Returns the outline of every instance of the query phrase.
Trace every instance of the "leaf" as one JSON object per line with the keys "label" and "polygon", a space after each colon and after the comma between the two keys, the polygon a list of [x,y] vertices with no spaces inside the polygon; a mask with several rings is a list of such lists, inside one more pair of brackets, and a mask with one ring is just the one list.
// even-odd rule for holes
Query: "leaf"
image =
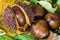
{"label": "leaf", "polygon": [[19,34],[14,34],[13,37],[19,40],[36,40],[38,39],[34,37],[31,33],[31,32],[26,33],[28,32],[24,32],[23,34],[17,35]]}
{"label": "leaf", "polygon": [[3,35],[2,38],[5,40],[14,40],[12,38],[7,35]]}
{"label": "leaf", "polygon": [[35,40],[33,37],[25,35],[21,35],[15,34],[13,37],[19,40]]}
{"label": "leaf", "polygon": [[38,1],[39,4],[49,12],[54,13],[55,13],[55,12],[57,9],[57,7],[53,8],[51,4],[49,2],[45,1]]}
{"label": "leaf", "polygon": [[45,1],[52,2],[52,0],[39,0],[41,1]]}
{"label": "leaf", "polygon": [[0,39],[0,40],[4,40],[1,36]]}
{"label": "leaf", "polygon": [[0,40],[13,40],[15,39],[7,35],[2,35],[4,36],[0,36]]}
{"label": "leaf", "polygon": [[31,3],[36,4],[37,4],[37,0],[29,0]]}
{"label": "leaf", "polygon": [[2,30],[0,28],[0,36],[7,34]]}
{"label": "leaf", "polygon": [[56,4],[59,5],[60,4],[60,0],[57,0]]}
{"label": "leaf", "polygon": [[27,40],[24,36],[15,34],[13,37],[19,40]]}

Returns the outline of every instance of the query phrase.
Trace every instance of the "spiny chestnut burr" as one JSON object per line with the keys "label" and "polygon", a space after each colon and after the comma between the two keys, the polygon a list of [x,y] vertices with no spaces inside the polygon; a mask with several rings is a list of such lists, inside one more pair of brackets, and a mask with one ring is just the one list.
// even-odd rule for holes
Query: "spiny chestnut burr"
{"label": "spiny chestnut burr", "polygon": [[4,14],[3,21],[5,25],[10,26],[8,28],[12,30],[15,29],[16,29],[16,23],[15,18],[15,14],[11,7],[9,7],[9,6],[5,8]]}

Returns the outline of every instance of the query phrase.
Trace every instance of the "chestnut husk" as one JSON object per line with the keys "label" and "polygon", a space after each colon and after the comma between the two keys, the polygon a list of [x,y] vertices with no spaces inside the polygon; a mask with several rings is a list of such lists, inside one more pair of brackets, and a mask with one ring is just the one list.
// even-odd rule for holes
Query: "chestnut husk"
{"label": "chestnut husk", "polygon": [[3,21],[5,25],[7,25],[10,30],[16,30],[17,29],[16,26],[15,15],[15,14],[12,8],[8,6],[5,8],[4,14]]}

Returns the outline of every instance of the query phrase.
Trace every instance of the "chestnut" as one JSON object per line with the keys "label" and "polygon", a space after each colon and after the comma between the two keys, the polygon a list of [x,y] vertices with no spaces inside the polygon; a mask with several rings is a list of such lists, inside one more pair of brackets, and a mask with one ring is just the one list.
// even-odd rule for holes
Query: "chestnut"
{"label": "chestnut", "polygon": [[34,15],[34,16],[38,18],[39,16],[39,18],[43,18],[45,13],[44,9],[39,5],[32,5],[31,8]]}
{"label": "chestnut", "polygon": [[48,26],[45,20],[39,20],[37,23],[32,25],[31,30],[32,34],[36,37],[38,38],[42,38],[47,37],[49,33]]}
{"label": "chestnut", "polygon": [[[32,12],[31,9],[25,4],[19,2],[13,5],[12,9],[14,10],[15,13],[17,15],[17,14],[20,15],[19,19],[18,19],[18,16],[17,19],[18,19],[18,22],[20,20],[21,23],[23,22],[23,24],[28,24],[28,25],[31,25],[32,22],[33,22],[33,16],[32,15],[34,14]],[[21,22],[22,19],[22,22]],[[21,19],[20,19],[21,18]]]}
{"label": "chestnut", "polygon": [[48,13],[45,17],[45,19],[48,23],[52,29],[57,29],[60,25],[60,18],[58,14],[54,13]]}
{"label": "chestnut", "polygon": [[21,11],[21,10],[18,6],[14,6],[13,8],[17,19],[17,21],[19,25],[20,26],[24,26],[26,23],[26,21],[23,11]]}

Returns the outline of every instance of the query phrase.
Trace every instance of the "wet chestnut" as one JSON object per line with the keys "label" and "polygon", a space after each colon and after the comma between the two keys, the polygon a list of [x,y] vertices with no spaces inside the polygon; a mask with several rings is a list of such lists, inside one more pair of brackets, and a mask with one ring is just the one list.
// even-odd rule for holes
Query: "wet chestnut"
{"label": "wet chestnut", "polygon": [[35,17],[40,17],[40,18],[44,17],[45,12],[43,8],[39,5],[32,5],[31,8],[33,13]]}
{"label": "wet chestnut", "polygon": [[48,22],[52,29],[57,29],[60,25],[60,18],[58,14],[54,13],[49,13],[45,16],[45,20]]}
{"label": "wet chestnut", "polygon": [[[13,5],[13,7],[12,7],[15,13],[18,14],[23,14],[19,17],[23,16],[22,17],[24,23],[22,24],[26,24],[31,25],[32,21],[33,23],[33,18],[31,9],[25,4],[18,2],[18,3]],[[19,20],[21,21],[20,18]],[[24,22],[25,21],[27,22]]]}
{"label": "wet chestnut", "polygon": [[38,38],[42,38],[46,37],[49,33],[49,31],[47,27],[48,27],[48,26],[45,20],[39,20],[37,23],[32,25],[31,30],[32,34],[36,37]]}
{"label": "wet chestnut", "polygon": [[17,15],[16,14],[17,21],[18,19],[18,23],[20,26],[24,26],[26,22],[25,19],[25,17],[21,14]]}
{"label": "wet chestnut", "polygon": [[13,8],[16,15],[16,17],[18,21],[19,26],[24,26],[26,23],[25,17],[23,12],[21,11],[19,7],[15,6]]}

